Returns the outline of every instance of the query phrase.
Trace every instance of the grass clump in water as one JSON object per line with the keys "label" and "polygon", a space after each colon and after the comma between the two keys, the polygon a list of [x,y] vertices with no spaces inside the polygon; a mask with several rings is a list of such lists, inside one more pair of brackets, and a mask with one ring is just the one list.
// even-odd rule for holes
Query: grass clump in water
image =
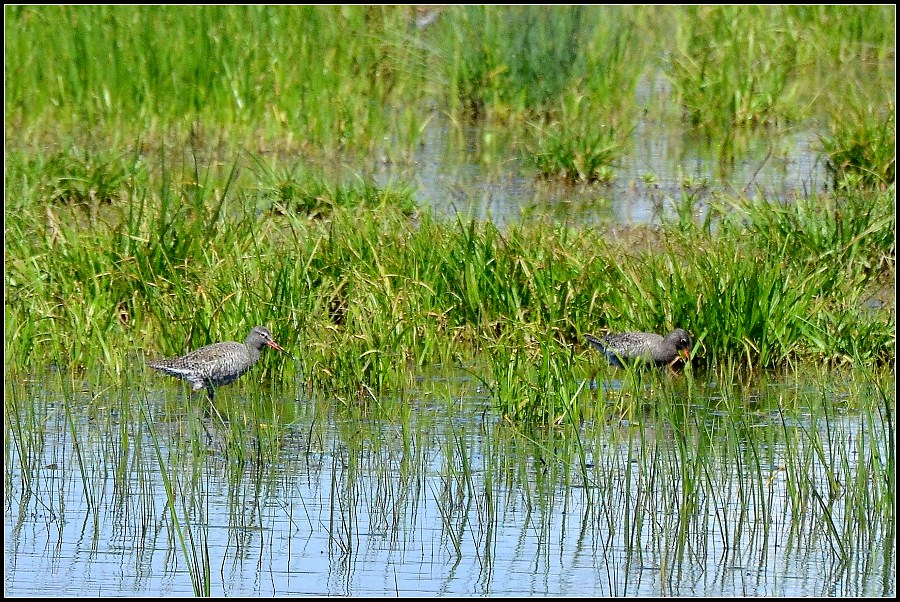
{"label": "grass clump in water", "polygon": [[727,132],[736,127],[764,125],[777,119],[789,117],[796,89],[791,79],[797,64],[797,31],[783,26],[774,8],[732,6],[728,7],[692,7],[681,14],[677,50],[671,66],[670,76],[679,99],[690,121],[711,131]]}
{"label": "grass clump in water", "polygon": [[589,8],[580,6],[555,8],[531,6],[511,7],[481,7],[449,8],[442,17],[450,31],[445,43],[451,47],[444,51],[453,58],[447,63],[451,108],[458,103],[463,109],[476,117],[488,113],[502,116],[540,108],[554,102],[583,68],[585,62],[580,47],[590,36],[595,20],[587,18]]}
{"label": "grass clump in water", "polygon": [[879,110],[870,107],[854,110],[849,118],[845,111],[830,120],[830,134],[820,136],[820,144],[827,158],[826,168],[830,176],[833,189],[847,191],[862,190],[892,190],[895,183],[895,105],[891,103]]}

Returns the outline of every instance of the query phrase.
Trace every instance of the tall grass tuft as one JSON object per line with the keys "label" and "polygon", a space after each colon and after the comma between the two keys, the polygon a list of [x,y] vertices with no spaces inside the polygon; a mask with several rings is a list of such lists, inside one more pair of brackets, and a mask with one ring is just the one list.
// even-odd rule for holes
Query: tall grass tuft
{"label": "tall grass tuft", "polygon": [[820,145],[827,159],[826,168],[830,176],[832,188],[840,191],[869,190],[892,190],[895,183],[895,106],[892,102],[881,108],[869,106],[863,109],[857,108],[850,113],[845,109],[838,115],[834,115],[829,123],[830,134],[820,136]]}
{"label": "tall grass tuft", "polygon": [[256,197],[258,209],[285,213],[300,213],[312,217],[321,217],[331,213],[335,208],[374,210],[390,207],[401,211],[407,215],[413,215],[417,208],[412,189],[406,186],[398,185],[382,187],[360,177],[351,182],[334,184],[330,179],[310,173],[299,165],[288,168],[271,167],[263,163],[258,156],[254,156],[256,167]]}
{"label": "tall grass tuft", "polygon": [[449,33],[445,41],[450,94],[448,99],[452,110],[457,106],[475,116],[487,113],[501,116],[518,113],[554,104],[573,78],[583,71],[585,58],[581,51],[581,44],[590,37],[595,21],[586,14],[591,10],[586,7],[544,7],[532,6],[510,7],[473,7],[448,9],[444,15]]}
{"label": "tall grass tuft", "polygon": [[609,182],[623,154],[636,122],[634,98],[641,77],[647,68],[648,59],[636,40],[639,29],[636,12],[622,7],[605,16],[595,12],[588,13],[596,20],[591,36],[582,51],[584,67],[552,104],[548,105],[543,118],[535,119],[537,126],[528,147],[527,162],[535,167],[540,176],[558,178],[571,182]]}
{"label": "tall grass tuft", "polygon": [[689,7],[680,13],[672,61],[667,71],[676,100],[680,105],[687,120],[705,134],[718,141],[726,152],[724,159],[730,158],[735,141],[748,129],[791,121],[800,117],[796,111],[798,90],[794,77],[800,59],[798,52],[798,30],[784,24],[783,13],[790,9],[735,6],[731,7]]}

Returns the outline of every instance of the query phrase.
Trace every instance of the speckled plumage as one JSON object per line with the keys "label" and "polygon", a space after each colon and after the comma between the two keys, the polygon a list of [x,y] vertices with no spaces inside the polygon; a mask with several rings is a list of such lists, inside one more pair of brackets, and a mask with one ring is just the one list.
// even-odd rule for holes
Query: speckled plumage
{"label": "speckled plumage", "polygon": [[664,337],[655,333],[635,332],[628,332],[609,335],[599,338],[588,334],[584,336],[588,343],[603,353],[610,364],[619,367],[624,367],[625,363],[644,362],[651,362],[657,365],[669,365],[680,356],[686,360],[689,358],[692,343],[689,334],[683,329],[677,328]]}
{"label": "speckled plumage", "polygon": [[262,347],[268,346],[285,352],[273,339],[268,329],[262,326],[256,326],[249,333],[244,343],[230,341],[211,344],[190,352],[180,357],[159,359],[147,362],[148,366],[189,382],[195,392],[206,387],[210,401],[214,398],[215,389],[220,386],[232,383],[249,370],[259,360]]}

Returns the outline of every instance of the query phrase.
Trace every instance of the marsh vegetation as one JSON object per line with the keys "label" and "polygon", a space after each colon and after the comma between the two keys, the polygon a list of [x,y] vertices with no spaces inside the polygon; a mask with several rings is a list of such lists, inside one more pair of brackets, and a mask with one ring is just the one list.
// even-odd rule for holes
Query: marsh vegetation
{"label": "marsh vegetation", "polygon": [[[98,546],[142,567],[135,580],[102,579],[85,585],[122,594],[253,594],[740,595],[894,595],[895,223],[895,7],[23,7],[6,8],[5,317],[5,522],[7,562],[53,539],[58,551],[35,562],[54,582],[77,566],[91,567]],[[448,209],[454,199],[432,198],[407,175],[426,168],[417,153],[439,123],[444,152],[493,182],[502,170],[580,198],[578,220],[560,216],[567,206],[535,207],[502,222]],[[601,210],[645,123],[661,123],[712,166],[702,180],[682,176],[652,223],[619,223]],[[211,405],[145,370],[143,360],[237,337],[261,323],[299,360],[271,353]],[[609,368],[583,336],[631,330],[667,332],[677,326],[691,332],[694,359],[678,374]],[[729,180],[742,160],[789,163],[797,149],[784,142],[809,131],[824,181],[790,192]],[[10,593],[37,592],[30,567],[7,579]],[[87,558],[68,551],[74,522],[93,544]]]}

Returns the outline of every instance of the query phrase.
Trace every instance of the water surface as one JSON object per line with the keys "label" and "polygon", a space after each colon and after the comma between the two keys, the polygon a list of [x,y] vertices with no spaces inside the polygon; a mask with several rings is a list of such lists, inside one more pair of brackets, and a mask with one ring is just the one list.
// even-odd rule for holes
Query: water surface
{"label": "water surface", "polygon": [[[612,411],[570,433],[527,433],[495,416],[490,399],[462,375],[442,393],[425,381],[405,418],[393,411],[380,415],[341,406],[337,400],[304,400],[250,391],[236,384],[221,397],[226,420],[247,423],[246,440],[236,446],[233,433],[202,412],[202,398],[187,399],[179,388],[152,380],[129,390],[64,391],[54,377],[7,388],[8,406],[22,410],[5,421],[5,592],[15,596],[193,596],[191,566],[208,566],[212,596],[468,596],[892,596],[895,591],[893,524],[862,526],[850,495],[839,495],[820,506],[796,506],[790,481],[801,474],[806,486],[828,494],[827,462],[790,459],[810,454],[810,433],[820,433],[851,474],[865,467],[873,452],[887,453],[864,415],[838,410],[826,421],[752,410],[756,401],[747,399],[746,437],[735,446],[732,411],[716,409],[715,396],[694,400],[689,438],[705,449],[700,453],[685,447],[677,424],[657,420],[652,412],[620,421]],[[841,528],[866,532],[842,560],[822,519],[827,515]],[[798,397],[797,383],[775,383],[758,390],[754,397]],[[621,383],[610,379],[585,389],[601,403],[611,403]],[[242,404],[263,405],[279,422],[248,418]],[[168,503],[166,478],[174,492],[174,509]]]}

